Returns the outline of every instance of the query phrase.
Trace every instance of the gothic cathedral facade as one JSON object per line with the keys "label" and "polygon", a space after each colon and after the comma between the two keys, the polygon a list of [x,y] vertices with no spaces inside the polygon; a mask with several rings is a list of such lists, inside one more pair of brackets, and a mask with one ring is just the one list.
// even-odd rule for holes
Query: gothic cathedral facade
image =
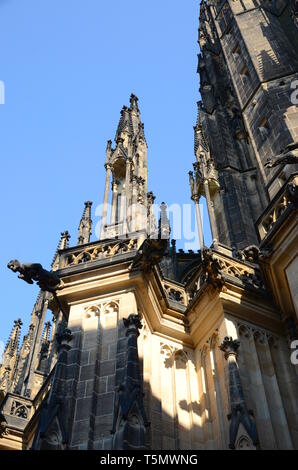
{"label": "gothic cathedral facade", "polygon": [[[162,203],[160,219],[156,222],[153,211],[154,195],[147,189],[147,145],[137,97],[131,94],[130,105],[123,107],[114,142],[108,141],[105,161],[106,179],[100,240],[91,241],[91,203],[86,201],[76,246],[69,246],[69,232],[62,235],[49,272],[40,266],[11,262],[8,266],[29,282],[38,281],[41,290],[33,309],[30,327],[19,347],[22,321],[16,320],[6,346],[0,368],[0,449],[108,450],[113,449],[298,449],[298,360],[290,346],[296,345],[298,325],[297,196],[298,170],[298,77],[298,9],[296,0],[202,0],[200,10],[198,72],[200,76],[200,95],[194,142],[195,162],[189,176],[191,194],[196,210],[201,249],[196,253],[176,249],[175,240],[171,240],[166,205]],[[200,220],[199,200],[206,197],[213,240],[211,247],[205,246]],[[49,309],[53,317],[52,323],[46,320]]]}

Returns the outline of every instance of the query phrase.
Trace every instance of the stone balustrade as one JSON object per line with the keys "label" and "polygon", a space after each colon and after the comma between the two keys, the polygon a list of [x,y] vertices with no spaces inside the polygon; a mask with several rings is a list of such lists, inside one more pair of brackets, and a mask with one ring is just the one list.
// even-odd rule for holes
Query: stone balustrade
{"label": "stone balustrade", "polygon": [[273,199],[266,210],[258,220],[256,224],[261,242],[272,232],[274,228],[278,225],[295,206],[295,197],[297,204],[297,189],[296,191],[296,197],[295,194],[295,187],[297,188],[298,182],[298,176],[293,174],[287,182],[281,189]]}

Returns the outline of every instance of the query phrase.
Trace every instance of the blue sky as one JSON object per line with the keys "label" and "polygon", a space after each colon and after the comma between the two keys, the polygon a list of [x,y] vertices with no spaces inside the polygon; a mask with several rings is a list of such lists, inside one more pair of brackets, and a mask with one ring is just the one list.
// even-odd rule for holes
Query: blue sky
{"label": "blue sky", "polygon": [[[95,206],[102,203],[105,177],[104,164],[106,141],[114,136],[122,106],[128,104],[131,91],[138,96],[148,144],[149,189],[154,192],[159,203],[189,203],[188,173],[194,160],[193,149],[193,128],[196,118],[196,102],[199,98],[199,79],[196,73],[198,48],[197,37],[199,6],[199,0],[152,0],[148,2],[111,0],[107,1],[95,0],[0,0],[0,79],[5,83],[5,104],[0,106],[1,204],[1,231],[0,276],[2,293],[1,298],[1,321],[0,340],[6,341],[14,319],[21,317],[26,330],[38,289],[22,282],[6,268],[7,262],[14,257],[24,261],[40,262],[49,268],[61,231],[68,229],[72,236],[71,243],[76,243],[78,225],[85,200],[92,200]],[[178,248],[183,247],[183,241],[178,241]]]}

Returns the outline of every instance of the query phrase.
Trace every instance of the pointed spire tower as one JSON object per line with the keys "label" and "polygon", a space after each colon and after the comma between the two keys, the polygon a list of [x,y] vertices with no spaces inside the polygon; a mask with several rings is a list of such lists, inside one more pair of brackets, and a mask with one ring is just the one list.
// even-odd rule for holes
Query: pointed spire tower
{"label": "pointed spire tower", "polygon": [[65,231],[61,233],[61,237],[56,250],[51,266],[51,269],[54,271],[58,269],[59,267],[59,251],[68,248],[69,244],[69,241],[71,237],[68,231]]}
{"label": "pointed spire tower", "polygon": [[193,164],[194,172],[189,172],[189,179],[191,190],[191,197],[194,201],[196,205],[196,210],[198,227],[201,250],[205,247],[199,203],[200,197],[205,195],[207,204],[213,241],[213,245],[216,246],[218,242],[218,233],[214,210],[214,199],[219,189],[218,177],[210,151],[210,146],[205,132],[203,120],[204,111],[202,109],[201,102],[198,102],[198,116],[196,125],[194,128],[194,148],[196,159],[196,163]]}
{"label": "pointed spire tower", "polygon": [[[105,164],[106,172],[106,179],[101,231],[100,239],[119,237],[141,232],[146,233],[147,225],[147,145],[144,132],[144,126],[141,120],[137,97],[133,93],[130,98],[130,107],[124,106],[121,112],[120,118],[115,137],[115,148],[112,147],[112,141],[108,141],[106,153],[106,160]],[[112,190],[110,195],[110,185],[112,181]],[[107,211],[110,203],[111,211]]]}
{"label": "pointed spire tower", "polygon": [[11,387],[15,367],[17,363],[18,357],[18,353],[20,338],[22,323],[21,319],[17,319],[19,320],[14,321],[14,325],[4,351],[2,358],[2,364],[0,367],[0,396],[4,393],[9,392]]}
{"label": "pointed spire tower", "polygon": [[10,336],[7,343],[4,354],[7,354],[12,357],[13,356],[18,352],[20,338],[22,323],[21,319],[19,319],[14,321],[14,325]]}
{"label": "pointed spire tower", "polygon": [[91,212],[92,202],[88,201],[86,203],[85,201],[85,206],[78,230],[79,231],[78,236],[78,245],[83,245],[89,243],[92,232],[92,225]]}

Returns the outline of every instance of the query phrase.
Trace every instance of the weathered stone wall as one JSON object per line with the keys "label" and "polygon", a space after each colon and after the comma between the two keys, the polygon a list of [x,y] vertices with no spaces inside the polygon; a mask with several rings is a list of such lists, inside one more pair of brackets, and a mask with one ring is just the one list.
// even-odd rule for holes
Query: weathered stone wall
{"label": "weathered stone wall", "polygon": [[127,293],[97,301],[82,303],[72,306],[70,312],[69,325],[74,337],[71,344],[72,348],[68,354],[68,381],[67,388],[70,405],[69,410],[69,431],[70,435],[69,444],[71,449],[96,449],[111,448],[112,442],[111,432],[113,420],[115,391],[121,380],[121,375],[125,362],[125,353],[126,341],[122,319],[127,317],[136,310],[133,293]]}
{"label": "weathered stone wall", "polygon": [[298,121],[297,105],[293,101],[293,84],[297,78],[298,65],[296,28],[290,17],[290,6],[282,0],[274,3],[265,1],[258,2],[249,0],[241,1],[228,1],[201,3],[199,41],[201,48],[198,65],[202,103],[199,108],[199,114],[204,127],[219,178],[220,190],[214,201],[216,218],[220,242],[242,248],[246,245],[257,243],[254,223],[280,187],[279,177],[287,176],[290,170],[281,166],[271,169],[265,166],[267,160],[279,155],[289,144],[297,141]]}

